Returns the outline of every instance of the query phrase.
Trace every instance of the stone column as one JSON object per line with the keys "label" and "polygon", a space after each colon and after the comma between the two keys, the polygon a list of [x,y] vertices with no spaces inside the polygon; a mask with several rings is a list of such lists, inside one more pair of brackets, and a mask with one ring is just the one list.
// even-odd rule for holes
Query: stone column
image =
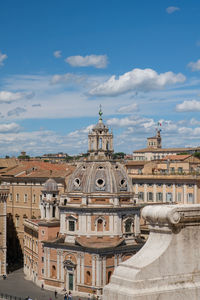
{"label": "stone column", "polygon": [[46,205],[46,217],[48,221],[50,218],[50,205],[48,205],[50,204]]}
{"label": "stone column", "polygon": [[80,274],[81,268],[80,270],[81,261],[80,254],[78,254],[77,259],[77,284],[81,283],[80,282]]}
{"label": "stone column", "polygon": [[137,215],[135,215],[134,220],[134,232],[135,236],[138,236],[140,233],[140,217]]}
{"label": "stone column", "polygon": [[41,217],[41,219],[44,219],[45,217],[44,207],[41,203],[40,205]]}
{"label": "stone column", "polygon": [[156,184],[154,184],[153,187],[153,202],[156,202]]}
{"label": "stone column", "polygon": [[119,221],[118,215],[114,215],[114,232],[115,234],[119,234],[119,223],[118,225]]}
{"label": "stone column", "polygon": [[96,259],[95,255],[92,255],[92,286],[95,286],[95,275],[96,271],[95,264],[95,259]]}
{"label": "stone column", "polygon": [[100,286],[100,258],[98,254],[96,257],[96,285],[99,286]]}
{"label": "stone column", "polygon": [[84,254],[82,254],[81,257],[81,284],[84,284]]}
{"label": "stone column", "polygon": [[47,249],[48,248],[44,247],[44,276],[47,277]]}
{"label": "stone column", "polygon": [[87,234],[90,234],[91,232],[91,215],[87,215]]}
{"label": "stone column", "polygon": [[48,250],[47,255],[48,253],[47,262],[47,276],[50,277],[50,248],[47,248],[47,252]]}
{"label": "stone column", "polygon": [[63,282],[64,278],[64,272],[63,259],[63,251],[60,252],[61,255],[60,260],[61,274],[61,279]]}
{"label": "stone column", "polygon": [[58,220],[59,218],[59,209],[57,205],[56,204],[56,209],[55,216]]}
{"label": "stone column", "polygon": [[194,204],[197,204],[197,184],[194,184]]}
{"label": "stone column", "polygon": [[49,214],[50,220],[52,218],[53,214],[53,206],[51,204],[49,207]]}
{"label": "stone column", "polygon": [[111,235],[113,235],[114,231],[113,233],[114,230],[113,227],[114,223],[113,225],[114,221],[113,215],[110,215],[109,218],[109,230]]}
{"label": "stone column", "polygon": [[106,284],[106,257],[103,257],[103,286],[107,285]]}
{"label": "stone column", "polygon": [[147,202],[147,184],[144,184],[144,202]]}
{"label": "stone column", "polygon": [[60,215],[60,233],[62,233],[62,234],[66,232],[66,222],[65,215],[66,214],[62,213]]}
{"label": "stone column", "polygon": [[187,204],[187,187],[185,183],[183,186],[183,203],[186,204]]}
{"label": "stone column", "polygon": [[172,198],[173,202],[176,202],[176,188],[174,183],[173,186],[173,191]]}
{"label": "stone column", "polygon": [[166,184],[163,184],[163,202],[166,202]]}
{"label": "stone column", "polygon": [[135,187],[135,194],[138,194],[138,184],[136,182]]}
{"label": "stone column", "polygon": [[60,271],[59,273],[60,267],[60,253],[58,249],[57,252],[57,277],[58,281],[60,277]]}

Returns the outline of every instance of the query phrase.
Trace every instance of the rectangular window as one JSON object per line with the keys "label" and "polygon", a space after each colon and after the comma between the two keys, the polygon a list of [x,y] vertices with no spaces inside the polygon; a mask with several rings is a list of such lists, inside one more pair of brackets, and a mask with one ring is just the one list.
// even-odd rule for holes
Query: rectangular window
{"label": "rectangular window", "polygon": [[24,203],[27,203],[28,199],[28,195],[26,194],[24,194]]}
{"label": "rectangular window", "polygon": [[162,202],[163,200],[163,193],[159,192],[157,193],[156,194],[156,201],[158,202]]}
{"label": "rectangular window", "polygon": [[42,195],[38,196],[40,197],[39,200],[42,201]]}
{"label": "rectangular window", "polygon": [[15,219],[15,226],[18,227],[19,227],[19,216],[16,216]]}
{"label": "rectangular window", "polygon": [[147,195],[147,201],[153,201],[153,193],[152,192],[148,192]]}
{"label": "rectangular window", "polygon": [[69,220],[69,231],[75,231],[75,222],[71,220]]}
{"label": "rectangular window", "polygon": [[182,167],[178,167],[178,173],[181,174],[183,173],[183,168]]}
{"label": "rectangular window", "polygon": [[41,262],[44,262],[44,258],[43,255],[41,260],[43,261]]}
{"label": "rectangular window", "polygon": [[139,192],[138,195],[138,200],[142,200],[143,202],[144,198],[144,192]]}
{"label": "rectangular window", "polygon": [[9,196],[9,200],[12,201],[13,200],[12,193],[10,193]]}
{"label": "rectangular window", "polygon": [[177,194],[177,202],[182,202],[182,194],[183,193],[179,192]]}
{"label": "rectangular window", "polygon": [[20,202],[19,201],[20,198],[18,192],[16,195],[16,202]]}
{"label": "rectangular window", "polygon": [[175,168],[173,167],[170,168],[170,173],[173,174],[175,174]]}
{"label": "rectangular window", "polygon": [[172,198],[172,193],[166,193],[166,202],[167,202],[171,203],[173,199]]}
{"label": "rectangular window", "polygon": [[33,198],[32,202],[35,203],[36,203],[36,196],[37,195],[33,194]]}
{"label": "rectangular window", "polygon": [[44,274],[44,269],[42,269],[42,274]]}
{"label": "rectangular window", "polygon": [[193,193],[188,193],[187,196],[187,203],[194,203],[194,200]]}

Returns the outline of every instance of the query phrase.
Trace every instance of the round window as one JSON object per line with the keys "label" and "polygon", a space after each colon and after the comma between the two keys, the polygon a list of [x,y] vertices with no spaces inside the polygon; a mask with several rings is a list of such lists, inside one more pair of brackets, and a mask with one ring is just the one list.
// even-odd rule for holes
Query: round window
{"label": "round window", "polygon": [[81,182],[79,178],[75,178],[74,181],[74,185],[78,187],[78,185],[79,187]]}
{"label": "round window", "polygon": [[120,181],[120,185],[124,187],[126,187],[127,186],[126,181],[127,180],[123,179]]}
{"label": "round window", "polygon": [[96,180],[96,184],[100,187],[103,187],[105,185],[105,181],[101,178],[99,178]]}

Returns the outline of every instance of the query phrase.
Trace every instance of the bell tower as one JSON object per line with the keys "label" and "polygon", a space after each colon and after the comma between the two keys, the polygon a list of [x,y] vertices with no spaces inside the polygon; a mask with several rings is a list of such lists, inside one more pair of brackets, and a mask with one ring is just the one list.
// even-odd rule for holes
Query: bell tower
{"label": "bell tower", "polygon": [[113,136],[112,132],[109,132],[109,130],[107,126],[103,123],[102,117],[103,113],[100,104],[99,115],[99,120],[97,124],[93,127],[92,132],[89,132],[88,137],[88,145],[89,159],[108,159],[110,158],[112,153],[113,153]]}

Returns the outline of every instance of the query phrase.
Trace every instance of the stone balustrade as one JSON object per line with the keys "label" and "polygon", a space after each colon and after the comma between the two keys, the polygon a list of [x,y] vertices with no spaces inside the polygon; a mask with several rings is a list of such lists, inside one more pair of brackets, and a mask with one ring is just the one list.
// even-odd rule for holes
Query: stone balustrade
{"label": "stone balustrade", "polygon": [[158,300],[175,300],[179,299],[184,300],[195,300],[200,299],[200,209],[200,205],[191,205],[146,206],[142,211],[142,216],[148,221],[150,229],[150,235],[146,243],[138,253],[126,261],[122,263],[116,268],[109,284],[104,289],[103,300],[111,299],[120,300]]}

